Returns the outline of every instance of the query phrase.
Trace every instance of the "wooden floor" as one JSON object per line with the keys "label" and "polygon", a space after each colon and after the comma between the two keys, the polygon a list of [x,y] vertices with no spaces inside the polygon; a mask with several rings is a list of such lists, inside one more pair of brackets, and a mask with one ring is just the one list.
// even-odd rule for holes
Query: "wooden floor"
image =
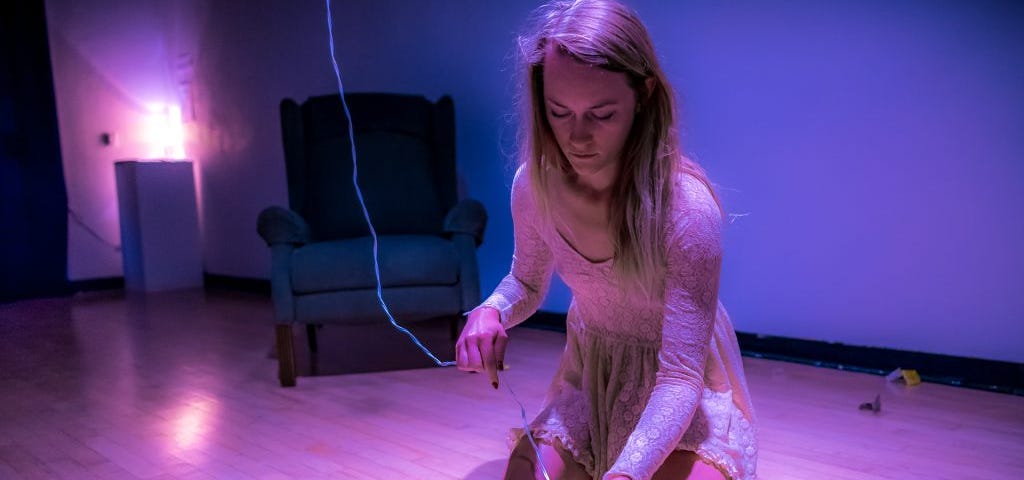
{"label": "wooden floor", "polygon": [[[507,450],[507,430],[520,424],[518,408],[504,390],[493,391],[482,376],[439,368],[298,378],[298,387],[284,390],[277,385],[269,300],[252,294],[183,292],[129,298],[118,292],[99,292],[62,299],[35,300],[0,305],[0,479],[70,478],[75,479],[287,479],[291,478],[440,479],[500,479]],[[1024,398],[930,384],[910,388],[888,384],[875,376],[748,358],[745,363],[761,429],[760,477],[766,479],[1024,479]],[[561,333],[515,328],[505,375],[531,414],[536,411],[565,340]],[[344,360],[364,369],[378,361],[424,363],[412,346],[399,345],[375,351],[365,339],[353,346],[346,336],[327,327],[322,333],[320,371],[344,371],[351,366],[332,364],[330,351],[361,352]],[[873,398],[881,393],[881,413],[859,411],[858,405]]]}

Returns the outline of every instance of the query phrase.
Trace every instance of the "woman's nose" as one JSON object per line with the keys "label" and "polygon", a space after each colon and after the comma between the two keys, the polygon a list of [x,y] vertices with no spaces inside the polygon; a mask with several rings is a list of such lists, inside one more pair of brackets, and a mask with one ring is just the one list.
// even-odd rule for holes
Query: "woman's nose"
{"label": "woman's nose", "polygon": [[569,140],[575,144],[584,144],[590,142],[592,135],[592,126],[586,118],[579,118],[572,121]]}

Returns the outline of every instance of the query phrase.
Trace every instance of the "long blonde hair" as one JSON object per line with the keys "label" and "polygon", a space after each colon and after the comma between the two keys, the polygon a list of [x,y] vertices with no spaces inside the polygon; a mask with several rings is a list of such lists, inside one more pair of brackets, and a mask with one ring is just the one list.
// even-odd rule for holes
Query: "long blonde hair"
{"label": "long blonde hair", "polygon": [[[630,289],[654,297],[661,293],[666,252],[663,237],[671,215],[674,178],[683,171],[705,183],[721,210],[721,203],[703,168],[680,152],[674,92],[659,64],[648,32],[633,10],[615,1],[596,0],[553,1],[534,11],[534,25],[529,35],[519,37],[519,56],[527,73],[520,99],[521,114],[519,163],[527,168],[539,208],[551,221],[548,197],[549,169],[555,168],[568,173],[572,168],[559,148],[547,119],[543,91],[544,54],[548,45],[555,45],[576,60],[627,76],[638,100],[638,111],[623,149],[623,158],[612,195],[609,228],[614,247],[614,270]],[[647,79],[653,79],[653,85],[649,92],[646,86]]]}

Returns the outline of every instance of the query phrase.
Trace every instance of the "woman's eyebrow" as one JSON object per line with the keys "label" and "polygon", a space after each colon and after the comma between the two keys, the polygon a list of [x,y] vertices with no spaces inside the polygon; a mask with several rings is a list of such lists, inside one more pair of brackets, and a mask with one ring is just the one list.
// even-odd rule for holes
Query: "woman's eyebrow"
{"label": "woman's eyebrow", "polygon": [[[595,109],[604,107],[617,105],[619,103],[617,101],[610,99],[605,99],[588,108],[591,109]],[[569,108],[549,97],[545,97],[547,101],[553,104],[559,108]]]}

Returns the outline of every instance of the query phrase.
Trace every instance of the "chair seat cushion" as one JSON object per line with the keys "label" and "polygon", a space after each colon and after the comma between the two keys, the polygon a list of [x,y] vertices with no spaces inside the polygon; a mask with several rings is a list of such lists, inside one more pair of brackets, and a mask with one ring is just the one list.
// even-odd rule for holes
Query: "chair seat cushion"
{"label": "chair seat cushion", "polygon": [[[291,264],[291,276],[292,290],[301,294],[342,290],[376,288],[376,280],[374,269],[372,237],[363,237],[308,244],[294,251]],[[379,261],[382,287],[453,285],[459,281],[459,259],[453,243],[441,237],[429,235],[381,235],[379,239]]]}

